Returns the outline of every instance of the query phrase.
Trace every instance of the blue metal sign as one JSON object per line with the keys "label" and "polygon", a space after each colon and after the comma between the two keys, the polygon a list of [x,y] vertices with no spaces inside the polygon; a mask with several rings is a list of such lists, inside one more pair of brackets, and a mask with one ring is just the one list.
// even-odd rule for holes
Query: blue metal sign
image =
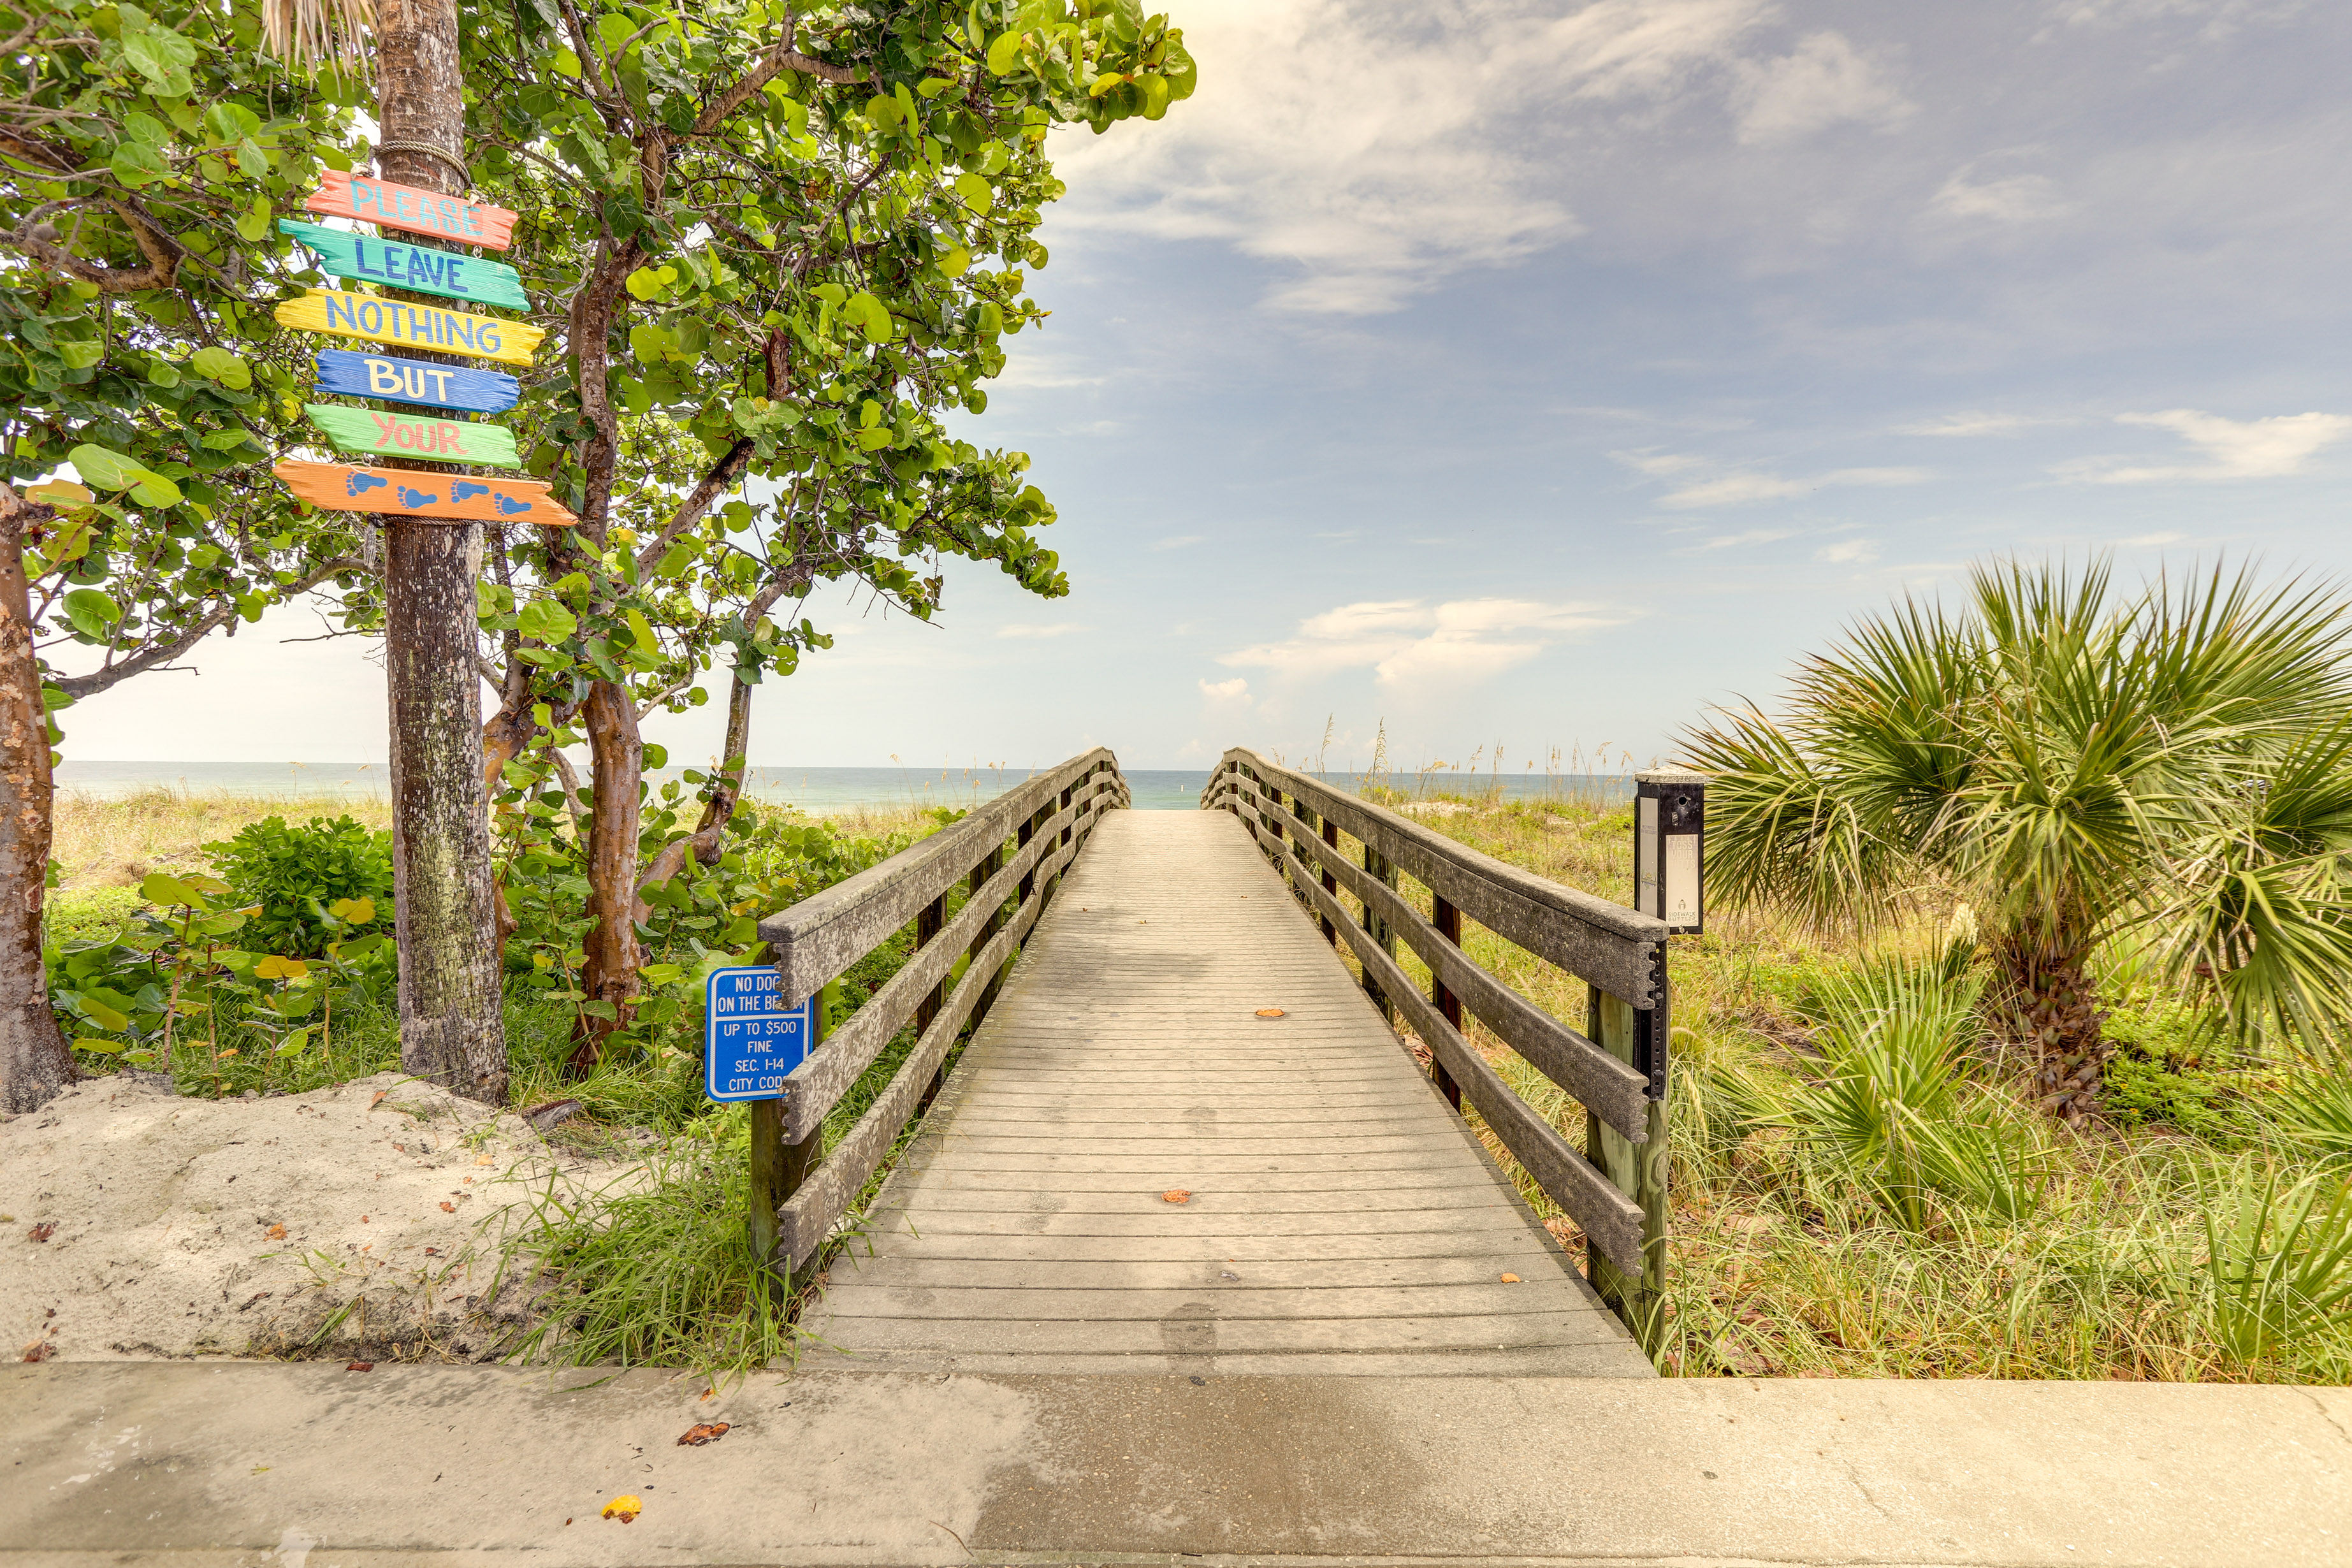
{"label": "blue metal sign", "polygon": [[816,995],[786,1011],[778,1006],[777,973],[772,967],[724,967],[711,972],[706,985],[706,1093],[713,1100],[729,1101],[779,1098],[783,1078],[804,1060],[814,1033]]}

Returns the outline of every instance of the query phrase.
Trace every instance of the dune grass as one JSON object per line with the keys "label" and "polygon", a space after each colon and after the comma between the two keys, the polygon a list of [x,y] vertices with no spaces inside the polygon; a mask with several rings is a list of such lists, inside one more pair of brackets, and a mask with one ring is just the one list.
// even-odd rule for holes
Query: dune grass
{"label": "dune grass", "polygon": [[[1708,933],[1673,944],[1672,1245],[1662,1371],[1685,1375],[2045,1377],[2345,1383],[2352,1380],[2352,1089],[2317,1071],[2229,1058],[2166,997],[2118,982],[2113,1033],[2137,1040],[2116,1061],[2138,1087],[2129,1114],[2071,1132],[2029,1109],[2019,1091],[2025,1066],[1986,1032],[1969,1002],[1980,980],[1963,966],[1939,994],[1874,1005],[1855,998],[1866,959],[1934,970],[1954,933],[1925,924],[1874,952],[1769,916],[1711,910]],[[1512,802],[1487,796],[1394,798],[1396,808],[1495,857],[1621,902],[1630,900],[1631,812],[1561,799]],[[1581,1026],[1585,986],[1465,920],[1465,943],[1477,960],[1554,1014]],[[1471,1037],[1512,1087],[1580,1146],[1585,1118],[1571,1100],[1474,1021]],[[1905,1048],[1891,1036],[1925,1022],[1949,1064],[1896,1093],[1897,1067],[1863,1060]],[[1581,1244],[1580,1235],[1481,1125],[1486,1146],[1562,1242]],[[1913,1131],[1862,1125],[1864,1100]],[[1401,951],[1405,967],[1425,986],[1428,972]]]}

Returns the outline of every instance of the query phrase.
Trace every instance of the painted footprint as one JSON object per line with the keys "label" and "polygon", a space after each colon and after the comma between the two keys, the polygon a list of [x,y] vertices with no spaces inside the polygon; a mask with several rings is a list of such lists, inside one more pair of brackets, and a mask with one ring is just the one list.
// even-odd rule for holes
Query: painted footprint
{"label": "painted footprint", "polygon": [[404,486],[396,488],[396,495],[403,505],[413,508],[439,501],[437,493],[422,492]]}
{"label": "painted footprint", "polygon": [[452,482],[450,497],[453,503],[461,503],[473,496],[492,494],[491,487],[460,479]]}
{"label": "painted footprint", "polygon": [[495,499],[495,505],[501,514],[509,516],[532,510],[533,503],[519,500],[500,493]]}
{"label": "painted footprint", "polygon": [[353,471],[347,476],[347,495],[353,497],[362,496],[367,489],[387,486],[390,480],[362,472]]}

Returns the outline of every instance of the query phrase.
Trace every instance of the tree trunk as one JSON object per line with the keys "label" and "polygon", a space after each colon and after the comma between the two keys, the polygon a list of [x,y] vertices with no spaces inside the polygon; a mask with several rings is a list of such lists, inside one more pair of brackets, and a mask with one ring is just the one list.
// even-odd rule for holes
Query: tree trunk
{"label": "tree trunk", "polygon": [[495,934],[490,847],[481,768],[479,687],[474,666],[476,580],[481,558],[481,527],[398,519],[388,528],[386,645],[392,728],[392,769],[403,1070],[488,1103],[505,1102],[508,1073],[501,1007],[502,963]]}
{"label": "tree trunk", "polygon": [[714,865],[720,856],[724,830],[739,803],[747,769],[753,687],[744,681],[739,667],[731,676],[724,746],[711,793],[695,833],[695,853],[700,864]]}
{"label": "tree trunk", "polygon": [[592,747],[592,800],[587,852],[588,912],[593,922],[585,940],[582,985],[587,1000],[609,1003],[614,1016],[607,1019],[583,1012],[569,1070],[583,1075],[595,1065],[610,1035],[626,1023],[638,986],[639,955],[635,928],[640,847],[643,748],[634,702],[624,684],[601,680],[592,683],[581,713]]}
{"label": "tree trunk", "polygon": [[[475,590],[482,568],[482,526],[396,516],[386,518],[386,648],[390,710],[402,1056],[403,1069],[490,1104],[506,1100],[508,1079],[484,778]],[[381,173],[386,179],[454,195],[467,194],[457,0],[380,0],[376,13]]]}
{"label": "tree trunk", "polygon": [[2096,1113],[2104,1086],[2104,1067],[2113,1050],[2101,1033],[2106,1014],[2100,1008],[2086,967],[2087,952],[2077,944],[2040,942],[2022,937],[1997,944],[1995,951],[2009,990],[2008,1005],[2011,1031],[2035,1057],[2033,1091],[2039,1106],[2073,1124]]}
{"label": "tree trunk", "polygon": [[25,500],[0,483],[0,1113],[22,1114],[46,1104],[77,1076],[74,1061],[50,1005],[42,946],[47,872],[51,845],[53,791],[49,739],[30,623],[29,596],[22,554],[24,529],[49,521],[54,509]]}

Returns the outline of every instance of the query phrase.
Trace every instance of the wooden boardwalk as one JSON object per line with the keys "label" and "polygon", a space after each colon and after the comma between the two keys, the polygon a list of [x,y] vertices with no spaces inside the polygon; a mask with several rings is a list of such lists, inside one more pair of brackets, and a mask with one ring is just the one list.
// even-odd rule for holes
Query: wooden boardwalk
{"label": "wooden boardwalk", "polygon": [[1118,812],[1103,819],[1042,919],[918,1137],[804,1321],[822,1344],[803,1365],[1036,1373],[1654,1375],[1650,1364],[1423,1074],[1231,813]]}

